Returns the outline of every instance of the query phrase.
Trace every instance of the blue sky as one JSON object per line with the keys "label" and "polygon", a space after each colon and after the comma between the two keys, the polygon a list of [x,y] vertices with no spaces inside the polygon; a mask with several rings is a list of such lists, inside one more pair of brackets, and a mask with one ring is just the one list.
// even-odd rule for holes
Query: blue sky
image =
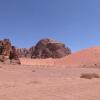
{"label": "blue sky", "polygon": [[38,40],[40,40],[42,38],[52,38],[57,40],[63,42],[73,50],[71,51],[76,51],[85,48],[97,45],[97,46],[100,45],[100,0],[0,0],[0,39],[7,38],[11,39],[12,43],[17,47],[31,47],[31,46],[36,44]]}

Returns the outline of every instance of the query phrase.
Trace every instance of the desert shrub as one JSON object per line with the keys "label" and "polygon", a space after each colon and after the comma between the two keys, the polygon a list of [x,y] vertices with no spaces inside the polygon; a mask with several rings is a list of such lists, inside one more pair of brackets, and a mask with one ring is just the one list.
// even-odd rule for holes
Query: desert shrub
{"label": "desert shrub", "polygon": [[34,70],[32,70],[32,72],[37,72]]}
{"label": "desert shrub", "polygon": [[80,78],[90,79],[95,78],[100,78],[99,74],[93,73],[83,73],[85,74],[81,74]]}

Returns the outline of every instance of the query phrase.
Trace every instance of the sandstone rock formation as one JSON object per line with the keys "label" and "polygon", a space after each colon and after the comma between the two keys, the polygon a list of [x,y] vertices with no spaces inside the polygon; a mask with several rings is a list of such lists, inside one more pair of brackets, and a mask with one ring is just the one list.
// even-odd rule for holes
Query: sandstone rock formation
{"label": "sandstone rock formation", "polygon": [[28,57],[29,53],[29,49],[23,48],[17,48],[16,50],[19,58],[26,57],[24,58]]}
{"label": "sandstone rock formation", "polygon": [[71,54],[71,50],[67,47],[67,49],[64,44],[51,39],[43,39],[41,40],[37,43],[33,52],[32,53],[32,58],[44,58],[42,59],[49,58],[60,58],[65,56]]}
{"label": "sandstone rock formation", "polygon": [[17,48],[16,50],[19,58],[31,58],[32,54],[33,51],[34,53],[34,46],[32,46],[32,47],[28,49],[26,48]]}
{"label": "sandstone rock formation", "polygon": [[5,40],[0,40],[0,54],[5,56],[9,56],[11,49],[11,43],[9,39],[3,39]]}
{"label": "sandstone rock formation", "polygon": [[16,49],[13,45],[12,47],[12,50],[10,52],[9,58],[11,61],[11,63],[16,64],[21,64],[19,58],[17,54]]}
{"label": "sandstone rock formation", "polygon": [[36,45],[37,46],[31,46],[33,47],[26,49],[28,48],[17,48],[16,51],[19,58],[44,58],[42,59],[49,58],[60,58],[65,56],[71,54],[71,50],[67,47],[67,49],[64,44],[51,39],[43,39],[39,41]]}
{"label": "sandstone rock formation", "polygon": [[14,64],[20,64],[19,58],[18,58],[15,47],[11,45],[11,43],[9,39],[3,39],[5,40],[0,40],[0,61],[6,63],[12,63],[13,60],[14,62]]}

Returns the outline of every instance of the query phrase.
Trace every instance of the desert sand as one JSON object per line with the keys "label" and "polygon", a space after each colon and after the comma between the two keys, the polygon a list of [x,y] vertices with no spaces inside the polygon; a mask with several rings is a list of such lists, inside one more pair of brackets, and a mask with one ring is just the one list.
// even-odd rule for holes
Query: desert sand
{"label": "desert sand", "polygon": [[[99,64],[97,68],[96,66],[94,67],[92,66],[86,67],[86,66],[96,64],[100,63],[100,49],[99,47],[93,48],[95,47],[87,49],[86,49],[82,51],[75,53],[69,56],[67,56],[61,59],[28,59],[22,58],[21,61],[22,65],[12,65],[0,64],[0,100],[100,100],[100,78],[87,79],[85,78],[80,78],[81,75],[85,73],[95,73],[99,75],[100,75],[100,68]],[[85,66],[81,66],[83,65],[87,65]]]}
{"label": "desert sand", "polygon": [[26,58],[28,59],[24,58],[26,59],[22,58],[20,59],[22,64],[25,65],[42,65],[46,66],[44,65],[55,66],[65,66],[66,68],[66,66],[70,67],[68,66],[72,67],[70,66],[74,67],[72,66],[76,67],[74,66],[79,67],[83,67],[81,66],[85,67],[83,66],[87,67],[90,66],[90,67],[95,65],[93,64],[98,64],[96,65],[100,64],[100,46],[95,46],[93,47],[79,51],[79,52],[72,53],[71,55],[63,57],[64,58],[56,59],[49,58],[47,59],[30,59]]}
{"label": "desert sand", "polygon": [[92,68],[60,68],[54,67],[56,68],[51,67],[31,66],[27,66],[9,65],[0,65],[0,100],[100,100],[100,80],[99,78],[89,79],[84,79],[80,78],[80,75],[83,73],[91,73],[91,72],[95,73],[100,74],[100,69]]}

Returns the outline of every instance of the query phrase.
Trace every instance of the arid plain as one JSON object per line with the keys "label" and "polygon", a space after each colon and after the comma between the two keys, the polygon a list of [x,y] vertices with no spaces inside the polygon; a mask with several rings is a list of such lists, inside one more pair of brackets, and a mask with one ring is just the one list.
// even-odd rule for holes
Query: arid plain
{"label": "arid plain", "polygon": [[70,55],[60,59],[31,59],[21,58],[20,60],[22,64],[23,65],[14,65],[0,64],[0,100],[100,100],[100,78],[95,78],[95,77],[90,79],[86,78],[81,78],[81,75],[87,73],[94,73],[98,75],[100,75],[100,47],[91,47],[93,48],[86,49]]}

